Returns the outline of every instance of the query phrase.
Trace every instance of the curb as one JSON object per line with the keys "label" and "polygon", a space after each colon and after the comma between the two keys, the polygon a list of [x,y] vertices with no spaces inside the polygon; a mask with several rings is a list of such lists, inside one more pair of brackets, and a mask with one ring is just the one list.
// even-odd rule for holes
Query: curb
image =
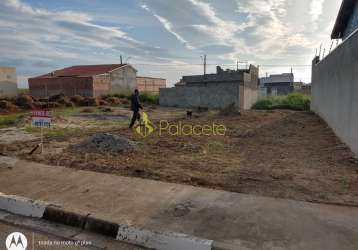
{"label": "curb", "polygon": [[94,217],[89,214],[81,214],[68,211],[56,206],[40,201],[36,201],[22,197],[0,193],[0,209],[13,214],[40,219],[82,229],[86,231],[95,233],[110,237],[116,240],[152,249],[163,250],[213,250],[227,250],[238,249],[232,246],[213,241],[179,233],[169,232],[159,232],[122,224],[115,223],[99,219]]}

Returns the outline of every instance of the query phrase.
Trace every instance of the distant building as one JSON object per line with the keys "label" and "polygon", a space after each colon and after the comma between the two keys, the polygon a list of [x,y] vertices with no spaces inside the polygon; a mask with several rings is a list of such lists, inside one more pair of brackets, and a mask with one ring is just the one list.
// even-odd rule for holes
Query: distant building
{"label": "distant building", "polygon": [[333,39],[338,39],[340,38],[344,40],[345,39],[349,37],[358,27],[358,1],[356,0],[344,0],[342,3],[341,7],[332,32],[331,37]]}
{"label": "distant building", "polygon": [[310,97],[311,93],[311,84],[303,84],[300,91],[298,92],[304,93],[302,94],[309,95]]}
{"label": "distant building", "polygon": [[131,65],[125,64],[108,64],[106,65],[86,65],[74,66],[55,71],[47,74],[29,79],[29,87],[31,95],[37,97],[47,97],[59,94],[63,94],[69,96],[80,95],[86,97],[97,97],[109,93],[132,92],[136,87],[136,75],[137,71]]}
{"label": "distant building", "polygon": [[230,105],[234,105],[238,109],[250,109],[253,104],[257,101],[258,95],[258,68],[254,67],[252,64],[248,70],[228,70],[224,71],[218,66],[216,74],[211,74],[187,76],[183,76],[180,82],[171,88],[160,89],[159,101],[161,106],[169,106],[189,108],[224,108]]}
{"label": "distant building", "polygon": [[148,92],[159,93],[159,89],[162,88],[166,88],[166,80],[162,78],[143,77],[139,76],[136,78],[137,82],[137,89],[141,92]]}
{"label": "distant building", "polygon": [[0,67],[0,97],[12,97],[17,95],[17,83],[16,68],[12,67]]}
{"label": "distant building", "polygon": [[297,92],[301,90],[304,84],[302,83],[304,82],[299,81],[301,82],[293,82],[293,91]]}
{"label": "distant building", "polygon": [[271,96],[286,95],[294,91],[294,75],[291,73],[284,73],[282,74],[278,74],[267,76],[269,77],[260,78],[260,96]]}

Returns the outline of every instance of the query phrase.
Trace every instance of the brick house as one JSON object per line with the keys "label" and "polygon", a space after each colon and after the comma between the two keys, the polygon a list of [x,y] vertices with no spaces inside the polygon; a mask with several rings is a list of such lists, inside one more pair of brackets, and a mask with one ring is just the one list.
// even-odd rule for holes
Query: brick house
{"label": "brick house", "polygon": [[59,94],[63,94],[67,96],[81,95],[87,97],[97,97],[109,93],[132,92],[136,87],[136,76],[137,70],[130,65],[126,64],[107,64],[105,65],[86,65],[74,66],[55,71],[44,75],[28,79],[30,92],[31,95],[37,97],[47,97]]}

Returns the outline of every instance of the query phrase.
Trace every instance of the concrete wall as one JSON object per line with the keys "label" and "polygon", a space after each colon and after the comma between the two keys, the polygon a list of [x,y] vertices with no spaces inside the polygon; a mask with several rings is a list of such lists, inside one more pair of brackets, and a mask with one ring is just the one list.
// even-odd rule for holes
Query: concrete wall
{"label": "concrete wall", "polygon": [[68,96],[80,95],[86,97],[94,97],[94,90],[92,77],[49,77],[47,78],[31,78],[28,80],[29,82],[30,95],[37,97],[48,97],[59,94],[64,94]]}
{"label": "concrete wall", "polygon": [[351,37],[346,40],[324,59],[316,64],[317,58],[314,61],[312,67],[312,90],[311,88],[312,100],[311,109],[323,118],[328,124],[334,130],[338,137],[350,147],[354,153],[358,156],[358,71],[358,30]]}
{"label": "concrete wall", "polygon": [[[250,109],[257,100],[258,98],[258,68],[251,65],[249,70],[240,72],[236,71],[225,73],[216,74],[211,74],[206,77],[202,76],[187,76],[183,77],[183,84],[172,88],[160,89],[159,100],[160,105],[165,106],[190,107],[224,108],[234,103],[237,109]],[[185,79],[190,80],[190,83],[185,82]]]}
{"label": "concrete wall", "polygon": [[239,108],[239,83],[208,83],[204,84],[192,84],[170,88],[160,89],[159,101],[161,106],[172,106],[193,108],[194,107],[221,108],[223,108],[233,103]]}
{"label": "concrete wall", "polygon": [[250,65],[250,69],[249,73],[244,73],[244,80],[240,97],[240,108],[245,110],[247,109],[251,109],[252,106],[257,102],[259,94],[259,79],[258,77],[259,73],[258,68],[251,66]]}
{"label": "concrete wall", "polygon": [[137,71],[132,67],[128,65],[123,67],[122,67],[113,71],[110,73],[111,81],[111,87],[110,92],[113,93],[118,93],[123,92],[132,93],[136,87],[137,82],[136,81],[136,73]]}
{"label": "concrete wall", "polygon": [[0,97],[12,97],[17,95],[17,84],[16,69],[12,67],[0,67]]}

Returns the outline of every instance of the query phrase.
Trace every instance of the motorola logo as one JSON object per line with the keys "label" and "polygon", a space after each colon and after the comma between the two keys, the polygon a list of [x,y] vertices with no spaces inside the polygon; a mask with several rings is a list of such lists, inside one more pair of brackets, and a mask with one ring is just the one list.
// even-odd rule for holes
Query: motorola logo
{"label": "motorola logo", "polygon": [[25,235],[19,232],[12,232],[14,233],[9,234],[6,239],[6,242],[5,242],[7,250],[26,250],[27,248],[27,243],[28,245],[27,239]]}

